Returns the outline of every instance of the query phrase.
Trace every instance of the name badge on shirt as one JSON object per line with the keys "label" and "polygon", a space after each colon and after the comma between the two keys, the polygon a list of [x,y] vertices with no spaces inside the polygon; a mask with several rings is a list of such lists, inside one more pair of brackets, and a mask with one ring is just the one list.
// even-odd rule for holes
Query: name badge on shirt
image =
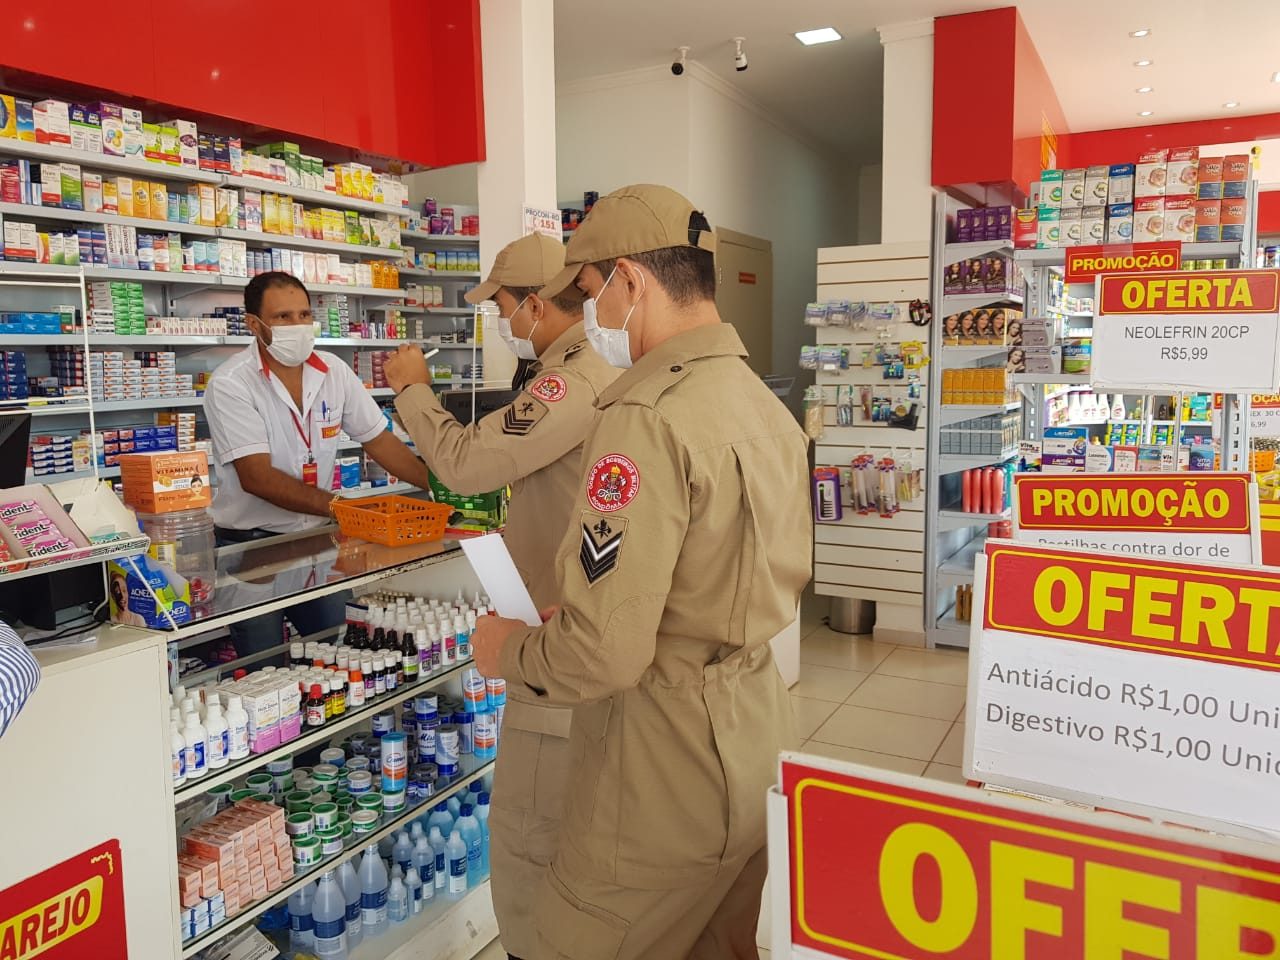
{"label": "name badge on shirt", "polygon": [[322,439],[328,440],[338,437],[341,429],[341,423],[336,423],[332,425],[322,425],[321,430]]}

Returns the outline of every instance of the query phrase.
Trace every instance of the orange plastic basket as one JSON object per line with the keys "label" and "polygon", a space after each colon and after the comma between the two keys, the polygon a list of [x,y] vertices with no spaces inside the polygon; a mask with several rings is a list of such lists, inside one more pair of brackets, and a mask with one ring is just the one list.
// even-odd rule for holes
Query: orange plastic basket
{"label": "orange plastic basket", "polygon": [[389,495],[349,501],[335,500],[332,509],[342,534],[389,546],[396,546],[442,539],[454,507],[444,504],[395,495]]}

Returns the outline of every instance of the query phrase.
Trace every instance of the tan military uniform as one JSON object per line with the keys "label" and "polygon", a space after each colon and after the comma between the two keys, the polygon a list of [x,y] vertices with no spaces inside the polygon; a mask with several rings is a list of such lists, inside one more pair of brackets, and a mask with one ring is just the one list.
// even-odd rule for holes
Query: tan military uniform
{"label": "tan military uniform", "polygon": [[[428,385],[412,385],[396,398],[397,413],[429,468],[449,489],[466,494],[491,491],[510,484],[513,492],[504,539],[535,603],[542,609],[559,602],[553,556],[566,531],[580,481],[582,444],[598,417],[596,398],[619,375],[586,342],[581,322],[567,329],[540,357],[522,395],[511,404],[466,427],[444,410]],[[493,895],[505,949],[520,957],[533,956],[533,918],[530,897],[554,851],[567,782],[571,710],[548,705],[515,684],[509,692],[497,762],[490,822]]]}
{"label": "tan military uniform", "polygon": [[556,559],[563,590],[561,612],[546,625],[514,633],[503,651],[502,669],[510,690],[522,684],[546,703],[574,704],[572,790],[566,807],[559,849],[540,889],[530,893],[538,926],[538,949],[527,960],[595,960],[754,956],[754,931],[765,867],[765,793],[775,781],[778,750],[791,746],[793,714],[768,641],[794,618],[798,598],[812,571],[806,441],[794,419],[744,363],[745,350],[733,327],[719,323],[678,334],[641,358],[601,396],[601,418],[587,443],[571,523]]}

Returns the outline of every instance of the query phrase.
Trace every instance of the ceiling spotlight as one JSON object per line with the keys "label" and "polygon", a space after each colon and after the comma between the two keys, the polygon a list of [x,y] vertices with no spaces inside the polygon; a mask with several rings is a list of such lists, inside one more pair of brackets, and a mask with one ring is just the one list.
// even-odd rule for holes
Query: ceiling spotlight
{"label": "ceiling spotlight", "polygon": [[1223,108],[1229,109],[1233,109],[1239,107],[1239,102],[1235,101],[1229,101],[1222,104]]}
{"label": "ceiling spotlight", "polygon": [[1151,32],[1149,28],[1142,28],[1131,32],[1128,35],[1133,38],[1142,38],[1148,36]]}
{"label": "ceiling spotlight", "polygon": [[830,26],[811,30],[798,32],[793,35],[802,43],[807,46],[837,41],[842,39],[842,35]]}
{"label": "ceiling spotlight", "polygon": [[1153,87],[1149,86],[1142,86],[1144,87],[1136,88],[1135,92],[1139,94],[1148,94],[1153,92]]}
{"label": "ceiling spotlight", "polygon": [[1149,110],[1139,111],[1138,115],[1141,117],[1148,117],[1153,115],[1153,111]]}
{"label": "ceiling spotlight", "polygon": [[743,50],[743,45],[746,39],[742,37],[735,37],[733,40],[735,44],[735,49],[734,64],[736,72],[745,72],[748,68],[748,61],[747,56]]}
{"label": "ceiling spotlight", "polygon": [[1149,59],[1143,59],[1134,62],[1134,66],[1139,67],[1147,67],[1152,65],[1153,61]]}

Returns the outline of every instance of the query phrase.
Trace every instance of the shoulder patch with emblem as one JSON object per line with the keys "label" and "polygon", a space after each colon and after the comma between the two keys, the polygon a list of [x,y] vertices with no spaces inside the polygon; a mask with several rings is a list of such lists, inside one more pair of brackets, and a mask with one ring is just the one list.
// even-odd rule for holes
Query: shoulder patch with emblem
{"label": "shoulder patch with emblem", "polygon": [[548,412],[547,406],[535,397],[523,395],[516,398],[508,407],[503,416],[502,433],[512,436],[526,436]]}
{"label": "shoulder patch with emblem", "polygon": [[630,459],[620,454],[610,454],[597,461],[590,471],[587,482],[587,499],[592,508],[603,513],[612,513],[625,507],[637,496],[640,480],[638,469]]}
{"label": "shoulder patch with emblem", "polygon": [[628,521],[624,518],[605,517],[590,511],[584,511],[582,515],[582,540],[579,560],[588,585],[593,585],[616,569]]}
{"label": "shoulder patch with emblem", "polygon": [[567,391],[567,385],[564,379],[556,374],[549,374],[538,379],[528,388],[530,394],[544,401],[553,403],[563,399]]}

